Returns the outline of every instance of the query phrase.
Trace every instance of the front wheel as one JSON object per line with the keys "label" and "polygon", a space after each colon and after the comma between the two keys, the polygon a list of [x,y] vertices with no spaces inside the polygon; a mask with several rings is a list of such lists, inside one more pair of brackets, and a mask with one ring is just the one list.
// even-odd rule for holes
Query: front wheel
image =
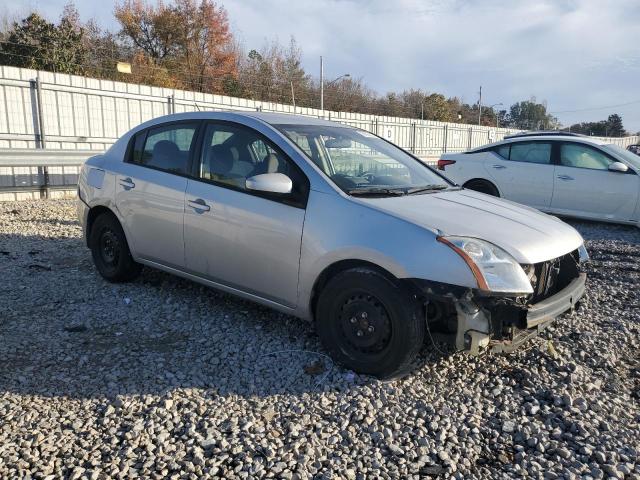
{"label": "front wheel", "polygon": [[95,266],[102,277],[111,282],[124,282],[132,280],[139,275],[142,266],[133,260],[124,232],[117,218],[113,214],[103,213],[95,221],[90,232],[89,242]]}
{"label": "front wheel", "polygon": [[396,378],[406,374],[424,342],[425,321],[418,302],[394,281],[373,270],[361,268],[341,272],[331,279],[320,294],[316,310],[316,322],[319,336],[324,347],[337,362],[356,372],[373,375],[382,379]]}

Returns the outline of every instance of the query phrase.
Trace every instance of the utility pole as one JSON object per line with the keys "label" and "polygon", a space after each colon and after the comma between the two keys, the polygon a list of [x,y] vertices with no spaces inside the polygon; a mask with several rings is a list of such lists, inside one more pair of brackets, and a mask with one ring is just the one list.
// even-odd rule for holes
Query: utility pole
{"label": "utility pole", "polygon": [[324,109],[324,81],[323,62],[323,58],[324,57],[320,56],[320,108],[323,113]]}
{"label": "utility pole", "polygon": [[480,86],[479,93],[479,102],[478,100],[479,109],[478,124],[480,127],[481,123],[482,103],[482,86]]}
{"label": "utility pole", "polygon": [[293,83],[291,79],[290,81],[291,91],[294,114],[296,113],[296,106],[294,90]]}

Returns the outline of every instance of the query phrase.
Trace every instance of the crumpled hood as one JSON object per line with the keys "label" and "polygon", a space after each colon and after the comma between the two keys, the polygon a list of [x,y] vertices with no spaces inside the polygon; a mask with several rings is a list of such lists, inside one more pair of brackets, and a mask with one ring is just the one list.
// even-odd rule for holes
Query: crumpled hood
{"label": "crumpled hood", "polygon": [[434,231],[439,231],[444,235],[468,236],[486,240],[500,247],[513,256],[516,261],[523,264],[537,263],[559,257],[576,249],[583,243],[583,239],[575,229],[556,218],[542,213],[532,208],[466,189],[428,194],[409,195],[400,197],[368,198],[359,199],[372,207]]}

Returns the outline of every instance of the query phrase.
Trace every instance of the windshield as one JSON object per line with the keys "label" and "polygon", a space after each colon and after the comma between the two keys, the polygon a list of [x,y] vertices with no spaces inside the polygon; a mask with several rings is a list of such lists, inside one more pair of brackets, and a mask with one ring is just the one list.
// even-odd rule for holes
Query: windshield
{"label": "windshield", "polygon": [[385,196],[432,192],[449,188],[451,184],[417,160],[399,148],[368,132],[349,127],[308,125],[277,125],[276,127],[298,146],[339,188],[352,195],[376,195]]}
{"label": "windshield", "polygon": [[613,144],[602,145],[603,149],[608,151],[616,156],[621,157],[630,165],[636,169],[640,169],[640,156],[637,155],[617,145]]}

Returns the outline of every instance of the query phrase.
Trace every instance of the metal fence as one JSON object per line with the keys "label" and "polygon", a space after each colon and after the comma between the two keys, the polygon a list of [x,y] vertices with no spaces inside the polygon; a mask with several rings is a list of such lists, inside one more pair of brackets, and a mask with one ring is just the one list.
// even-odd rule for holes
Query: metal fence
{"label": "metal fence", "polygon": [[[146,120],[166,114],[200,110],[253,111],[292,113],[327,119],[364,129],[387,139],[427,161],[431,161],[444,152],[460,152],[499,140],[517,130],[345,112],[338,112],[189,91],[170,89],[4,66],[0,66],[0,170],[0,199],[14,199],[47,194],[54,196],[63,187],[55,182],[69,182],[77,173],[78,165],[91,154],[103,151],[127,131]],[[609,140],[622,146],[640,142],[637,136]],[[73,158],[74,150],[79,154]]]}
{"label": "metal fence", "polygon": [[495,128],[344,112],[324,111],[317,109],[217,95],[118,82],[4,66],[0,66],[0,148],[30,148],[104,150],[125,132],[146,120],[165,114],[200,110],[255,111],[293,113],[327,119],[361,128],[384,137],[422,157],[436,156],[445,151],[461,151],[499,139],[516,130]]}

